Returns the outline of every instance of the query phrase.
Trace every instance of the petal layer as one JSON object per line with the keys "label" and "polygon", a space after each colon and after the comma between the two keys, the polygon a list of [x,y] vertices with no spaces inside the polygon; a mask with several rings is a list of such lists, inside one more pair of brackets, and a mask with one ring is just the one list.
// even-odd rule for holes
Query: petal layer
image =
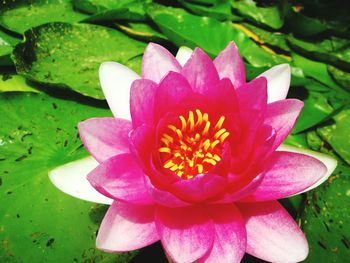
{"label": "petal layer", "polygon": [[219,261],[223,263],[239,263],[244,255],[246,247],[246,234],[245,225],[239,211],[232,203],[228,205],[224,205],[208,206],[208,211],[213,222],[215,230],[215,236],[213,245],[212,249],[209,254],[203,257],[199,262],[211,263],[215,263]]}
{"label": "petal layer", "polygon": [[164,76],[170,71],[179,72],[181,68],[180,64],[168,50],[159,45],[154,43],[150,43],[147,47],[144,53],[142,61],[142,79],[149,79],[157,83],[159,83]]}
{"label": "petal layer", "polygon": [[325,182],[334,171],[337,165],[337,160],[329,155],[324,154],[314,151],[291,146],[287,145],[282,145],[276,150],[279,151],[284,151],[298,153],[304,154],[317,159],[321,162],[327,167],[327,171],[317,182],[306,189],[295,194],[299,194],[313,189]]}
{"label": "petal layer", "polygon": [[185,46],[181,46],[178,51],[176,55],[176,59],[177,59],[181,66],[184,66],[190,58],[193,52],[193,50]]}
{"label": "petal layer", "polygon": [[130,89],[133,81],[140,78],[136,73],[127,67],[119,63],[115,62],[105,62],[100,65],[99,73],[100,83],[104,94],[110,108],[112,112],[115,117],[122,118],[130,120],[131,119],[129,107]]}
{"label": "petal layer", "polygon": [[214,236],[214,230],[213,225],[205,213],[202,207],[192,206],[191,207],[181,208],[173,208],[157,207],[155,219],[158,232],[163,246],[166,252],[175,262],[188,263],[193,262],[202,257],[212,247]]}
{"label": "petal layer", "polygon": [[289,64],[282,64],[273,67],[260,75],[258,76],[260,77],[264,77],[267,79],[268,83],[268,103],[272,103],[272,102],[285,99],[287,96],[290,84],[291,76],[291,70]]}
{"label": "petal layer", "polygon": [[246,252],[254,256],[270,262],[301,262],[308,256],[308,246],[306,238],[294,220],[282,206],[276,201],[272,201],[270,202],[239,204],[237,205],[246,223],[247,239],[247,247]]}
{"label": "petal layer", "polygon": [[74,197],[92,202],[104,204],[111,204],[113,200],[96,191],[91,185],[87,179],[87,174],[99,164],[93,157],[88,157],[83,159],[72,162],[56,168],[49,172],[49,177],[52,183],[61,191]]}
{"label": "petal layer", "polygon": [[241,58],[237,47],[234,42],[230,42],[228,46],[220,53],[214,61],[215,66],[218,72],[221,79],[225,78],[229,78],[235,88],[238,88],[245,83],[246,79],[244,64],[242,58]]}
{"label": "petal layer", "polygon": [[326,166],[317,159],[303,154],[280,151],[273,153],[266,165],[269,167],[259,185],[245,201],[263,201],[274,200],[284,198],[300,192],[319,181],[326,174],[327,170]]}
{"label": "petal layer", "polygon": [[129,152],[128,133],[132,130],[131,122],[127,120],[122,119],[108,118],[91,118],[78,124],[78,128],[80,137],[86,149],[91,153],[94,158],[100,162],[104,161],[116,155],[121,153],[125,153]]}
{"label": "petal layer", "polygon": [[108,210],[101,224],[96,241],[97,248],[109,252],[121,252],[135,250],[149,245],[159,240],[154,221],[154,206],[143,206],[120,202],[114,202]]}
{"label": "petal layer", "polygon": [[94,186],[97,191],[111,198],[126,201],[130,203],[143,204],[152,204],[153,202],[145,186],[144,175],[142,171],[134,160],[134,157],[130,154],[122,154],[113,157],[102,163],[99,166],[89,173],[88,178],[89,182]]}

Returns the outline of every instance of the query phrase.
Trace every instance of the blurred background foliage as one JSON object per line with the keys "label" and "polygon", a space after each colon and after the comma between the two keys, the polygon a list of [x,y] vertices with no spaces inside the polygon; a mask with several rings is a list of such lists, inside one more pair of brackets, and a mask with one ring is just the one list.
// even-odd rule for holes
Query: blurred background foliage
{"label": "blurred background foliage", "polygon": [[[306,262],[347,262],[350,258],[350,78],[350,2],[337,0],[332,1],[312,0],[189,0],[167,1],[137,0],[26,0],[0,0],[0,111],[0,262],[147,262],[157,257],[160,262],[167,262],[159,244],[131,253],[109,254],[98,251],[94,244],[97,230],[107,207],[78,200],[59,192],[48,180],[47,174],[52,168],[83,157],[87,155],[78,137],[76,125],[79,121],[92,117],[111,115],[99,86],[98,77],[98,68],[101,62],[110,60],[120,62],[139,72],[143,50],[149,41],[160,43],[175,54],[179,46],[200,47],[214,58],[232,39],[236,42],[244,59],[249,80],[274,65],[288,62],[292,68],[292,82],[289,97],[303,99],[305,107],[295,128],[285,143],[330,154],[338,159],[338,167],[329,180],[317,189],[306,194],[281,201],[302,227],[309,241],[310,253]],[[243,262],[262,262],[247,255]]]}

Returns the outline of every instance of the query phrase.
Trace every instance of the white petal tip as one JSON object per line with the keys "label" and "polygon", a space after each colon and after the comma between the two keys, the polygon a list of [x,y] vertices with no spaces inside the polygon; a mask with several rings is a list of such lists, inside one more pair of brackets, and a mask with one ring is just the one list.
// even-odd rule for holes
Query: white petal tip
{"label": "white petal tip", "polygon": [[325,154],[310,150],[291,146],[287,145],[282,145],[276,150],[281,151],[285,151],[299,153],[307,155],[316,158],[326,166],[327,170],[326,174],[318,181],[313,185],[306,189],[301,192],[297,193],[298,194],[309,191],[317,187],[326,181],[332,173],[333,173],[337,166],[337,160],[331,156]]}
{"label": "white petal tip", "polygon": [[87,174],[96,167],[97,167],[98,163],[93,157],[88,157],[83,159],[72,162],[58,167],[54,169],[49,172],[49,178],[51,181],[58,189],[67,194],[80,199],[92,202],[103,204],[111,204],[113,200],[96,191],[87,180]]}
{"label": "white petal tip", "polygon": [[181,66],[184,66],[191,56],[193,52],[193,50],[185,46],[181,46],[178,51],[176,55],[176,59],[177,59]]}

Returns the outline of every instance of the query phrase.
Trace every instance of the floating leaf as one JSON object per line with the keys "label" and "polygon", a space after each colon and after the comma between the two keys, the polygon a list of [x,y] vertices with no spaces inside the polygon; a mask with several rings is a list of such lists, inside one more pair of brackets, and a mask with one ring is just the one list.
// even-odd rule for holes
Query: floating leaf
{"label": "floating leaf", "polygon": [[77,135],[77,123],[90,117],[103,116],[110,116],[108,109],[50,97],[44,94],[22,93],[0,94],[0,107],[3,114],[0,129],[0,157],[1,161],[0,176],[0,197],[1,201],[0,212],[0,262],[127,262],[133,254],[107,254],[100,251],[95,248],[96,231],[106,210],[105,206],[98,205],[73,198],[61,192],[52,185],[48,177],[48,171],[55,167],[83,157],[87,155]]}
{"label": "floating leaf", "polygon": [[335,67],[328,65],[327,67],[330,74],[336,82],[348,91],[350,91],[350,73],[348,72],[346,72]]}
{"label": "floating leaf", "polygon": [[39,91],[28,84],[25,78],[19,75],[5,74],[0,74],[0,92],[12,92],[16,91],[17,92],[33,92],[38,93]]}
{"label": "floating leaf", "polygon": [[111,0],[98,0],[100,1],[92,0],[73,0],[73,6],[80,11],[90,14],[94,14],[109,10],[124,8],[130,5],[141,5],[146,2],[149,2],[149,0],[117,0],[119,1]]}
{"label": "floating leaf", "polygon": [[125,64],[131,59],[143,53],[146,44],[135,40],[128,37],[119,31],[104,27],[94,25],[82,24],[73,25],[66,23],[51,23],[30,30],[25,33],[26,41],[16,46],[14,53],[14,60],[18,73],[31,80],[44,84],[48,84],[53,88],[61,87],[68,88],[87,96],[98,99],[103,99],[104,97],[100,88],[98,77],[98,69],[101,63],[107,61],[115,61]]}
{"label": "floating leaf", "polygon": [[334,150],[350,165],[350,135],[349,131],[350,123],[350,109],[344,109],[333,117],[334,123],[321,128],[317,129],[317,131],[326,142],[331,145]]}
{"label": "floating leaf", "polygon": [[70,0],[32,1],[18,0],[20,1],[3,1],[0,5],[1,9],[0,14],[0,25],[12,31],[22,34],[27,30],[33,27],[50,22],[79,22],[87,16],[85,15],[74,11]]}

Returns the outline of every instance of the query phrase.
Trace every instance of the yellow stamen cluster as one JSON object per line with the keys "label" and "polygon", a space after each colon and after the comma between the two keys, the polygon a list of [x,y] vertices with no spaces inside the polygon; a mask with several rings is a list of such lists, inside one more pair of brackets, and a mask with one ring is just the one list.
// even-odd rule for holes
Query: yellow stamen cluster
{"label": "yellow stamen cluster", "polygon": [[163,133],[161,140],[161,146],[159,149],[160,156],[163,163],[163,167],[173,172],[183,179],[190,179],[197,175],[206,173],[221,160],[221,156],[223,144],[230,134],[226,129],[222,127],[225,120],[225,116],[221,116],[214,125],[209,121],[209,117],[207,113],[203,113],[197,108],[195,112],[189,111],[187,119],[182,115],[179,116],[179,122],[177,124],[170,124],[166,127],[168,132]]}

